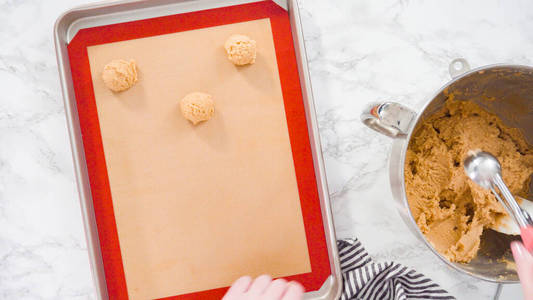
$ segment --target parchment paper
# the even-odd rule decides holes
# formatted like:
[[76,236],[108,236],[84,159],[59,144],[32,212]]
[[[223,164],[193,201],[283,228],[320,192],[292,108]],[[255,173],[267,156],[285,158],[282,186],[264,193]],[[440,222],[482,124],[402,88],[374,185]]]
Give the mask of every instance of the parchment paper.
[[[227,286],[240,276],[267,273],[276,277],[311,272],[310,264],[289,139],[270,23],[269,18],[253,21],[89,47],[88,51],[102,137],[128,291],[130,299],[158,298]],[[140,79],[132,89],[121,93],[114,93],[106,89],[101,79],[101,71],[106,63],[117,58],[136,60]],[[193,90],[211,93],[215,102],[215,116],[209,121],[193,127],[179,112],[179,100]],[[234,33],[247,34],[258,42],[258,55],[256,64],[237,68],[227,60],[223,45],[227,37]]]

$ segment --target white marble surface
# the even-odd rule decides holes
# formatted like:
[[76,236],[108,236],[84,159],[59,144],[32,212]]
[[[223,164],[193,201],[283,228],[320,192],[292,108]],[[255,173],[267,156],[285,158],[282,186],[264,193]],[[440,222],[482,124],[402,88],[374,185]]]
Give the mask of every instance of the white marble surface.
[[[320,127],[338,237],[358,236],[375,259],[397,261],[413,267],[433,278],[459,299],[492,299],[496,289],[495,285],[472,279],[449,269],[428,251],[408,230],[394,208],[388,180],[388,157],[391,141],[365,128],[359,121],[360,110],[370,101],[395,100],[416,108],[423,104],[435,90],[449,80],[448,63],[455,57],[466,57],[473,67],[502,62],[533,65],[533,2],[527,0],[515,1],[488,0],[462,1],[409,1],[301,0],[300,4]],[[53,47],[52,28],[55,18],[66,9],[90,1],[84,0],[0,0],[0,114],[0,299],[95,299],[86,249]],[[504,289],[505,298],[517,296],[518,286]]]

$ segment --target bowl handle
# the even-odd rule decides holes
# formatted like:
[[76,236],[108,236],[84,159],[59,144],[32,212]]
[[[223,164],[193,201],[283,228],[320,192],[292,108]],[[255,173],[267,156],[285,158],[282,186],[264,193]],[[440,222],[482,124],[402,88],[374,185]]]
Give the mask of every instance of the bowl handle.
[[[393,138],[405,138],[409,133],[417,114],[410,109],[398,103],[392,102],[385,102],[383,103],[372,103],[364,110],[361,116],[361,119],[364,124],[370,128],[380,133]],[[457,58],[452,60],[449,66],[449,70],[450,76],[454,79],[466,73],[471,70],[469,63],[463,58]]]
[[416,115],[416,113],[410,109],[398,103],[392,102],[387,102],[383,103],[374,103],[369,105],[363,112],[361,119],[364,124],[370,128],[380,133],[393,138],[405,138],[408,134]]

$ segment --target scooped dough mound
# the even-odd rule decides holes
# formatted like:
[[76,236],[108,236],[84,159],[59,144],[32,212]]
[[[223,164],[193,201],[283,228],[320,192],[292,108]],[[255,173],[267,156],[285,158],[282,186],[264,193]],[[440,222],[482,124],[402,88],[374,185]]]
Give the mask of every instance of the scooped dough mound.
[[522,133],[518,129],[505,126],[499,117],[484,110],[474,102],[453,100],[454,95],[450,94],[443,108],[431,116],[418,127],[410,142],[407,153],[405,167],[405,180],[407,197],[411,211],[420,229],[435,248],[439,252],[451,261],[466,263],[471,261],[476,255],[480,245],[480,238],[484,229],[497,226],[499,221],[506,213],[502,206],[490,191],[482,188],[469,179],[464,170],[463,163],[470,150],[481,149],[495,155],[501,163],[503,178],[513,195],[526,196],[529,185],[530,177],[533,172],[533,146],[527,143]]
[[115,92],[120,92],[128,89],[132,87],[137,81],[137,75],[136,64],[134,60],[127,61],[121,59],[117,59],[112,61],[105,66],[102,74],[102,78],[106,86],[111,90]]
[[209,120],[214,114],[214,103],[211,95],[204,93],[198,92],[194,92],[187,95],[180,101],[180,105],[181,111],[184,117],[190,121],[195,125],[200,122]]
[[225,47],[229,60],[236,65],[240,65],[253,64],[255,61],[257,53],[256,41],[251,39],[248,36],[237,34],[231,36],[227,39],[225,43]]

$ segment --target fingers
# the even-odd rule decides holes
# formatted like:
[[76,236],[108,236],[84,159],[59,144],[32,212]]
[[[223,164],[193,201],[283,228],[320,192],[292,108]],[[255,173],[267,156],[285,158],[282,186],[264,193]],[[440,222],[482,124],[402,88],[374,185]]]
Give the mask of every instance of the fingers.
[[288,282],[284,279],[279,279],[272,281],[271,277],[267,275],[262,275],[253,280],[248,276],[242,277],[235,281],[222,299],[225,300],[255,300],[259,299],[264,300],[301,300],[303,297],[304,289],[302,285],[296,282]]
[[282,300],[301,300],[303,297],[304,289],[302,285],[296,282],[293,281],[289,283],[285,293],[281,299]]
[[253,279],[249,276],[243,276],[236,280],[228,290],[223,298],[223,300],[228,299],[232,299],[236,298],[236,296],[244,293],[248,290]]
[[533,299],[533,257],[527,250],[522,243],[518,242],[511,243],[511,248],[513,255],[517,268],[517,272],[519,276],[524,294],[524,298],[529,300]]
[[287,281],[283,279],[279,279],[272,281],[268,287],[264,292],[263,295],[263,299],[280,299],[282,295],[283,295],[287,288]]
[[[262,275],[258,277],[257,277],[251,285],[248,290],[248,294],[252,297],[256,296],[257,297],[261,295],[266,290],[270,283],[271,283],[272,279],[269,275]],[[249,298],[252,299],[254,298]]]

